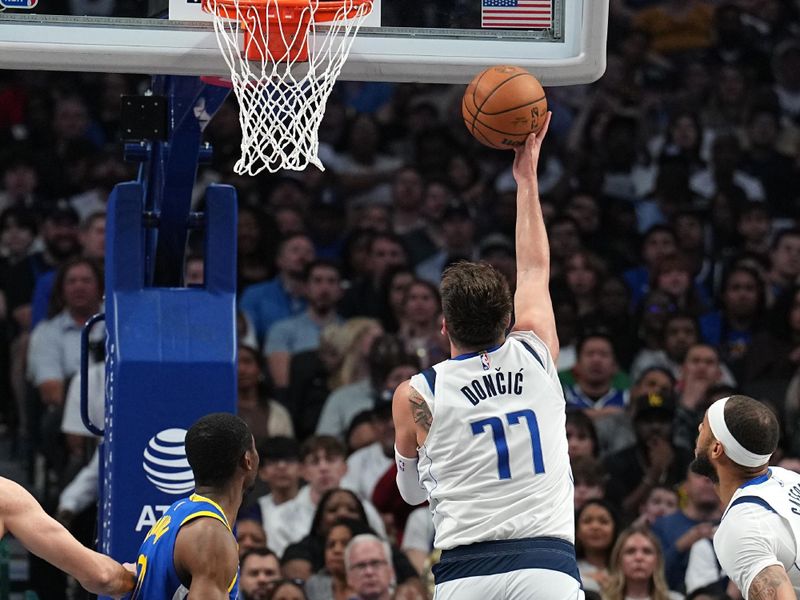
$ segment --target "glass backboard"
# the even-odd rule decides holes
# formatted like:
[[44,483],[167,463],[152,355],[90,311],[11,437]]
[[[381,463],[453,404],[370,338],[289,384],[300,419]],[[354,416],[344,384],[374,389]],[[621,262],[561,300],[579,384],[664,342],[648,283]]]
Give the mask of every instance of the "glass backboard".
[[[407,0],[375,0],[373,12],[359,33],[340,78],[348,80],[447,83],[466,83],[484,67],[499,64],[514,64],[531,70],[545,85],[564,85],[590,82],[600,77],[605,69],[608,0],[432,0],[426,3]],[[198,0],[0,0],[0,46],[0,68],[226,76],[229,72],[220,53],[209,17],[202,11]]]

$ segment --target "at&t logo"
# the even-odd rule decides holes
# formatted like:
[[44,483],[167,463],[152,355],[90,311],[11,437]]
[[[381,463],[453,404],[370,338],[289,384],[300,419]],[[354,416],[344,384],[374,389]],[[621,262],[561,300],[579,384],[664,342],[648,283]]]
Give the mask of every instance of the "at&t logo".
[[184,445],[186,430],[178,428],[170,428],[160,432],[150,439],[144,451],[142,466],[149,481],[159,490],[165,493],[175,495],[185,495],[194,489],[194,482],[193,475],[187,459]]

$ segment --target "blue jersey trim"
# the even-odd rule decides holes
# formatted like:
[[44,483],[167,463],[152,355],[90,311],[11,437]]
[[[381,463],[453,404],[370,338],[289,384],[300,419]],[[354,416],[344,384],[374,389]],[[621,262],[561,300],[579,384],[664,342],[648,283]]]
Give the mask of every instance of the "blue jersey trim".
[[544,363],[541,358],[535,350],[526,342],[522,340],[518,340],[528,352],[530,352],[540,365],[546,370]]
[[460,361],[475,357],[485,352],[490,353],[496,351],[503,345],[501,344],[483,350],[466,353],[451,358],[450,360]]
[[758,505],[776,514],[779,514],[771,506],[766,500],[758,496],[742,496],[734,500],[731,504],[729,508],[727,509],[726,514],[734,507],[738,505],[747,503],[754,504]]
[[543,569],[562,572],[581,582],[577,564],[574,545],[564,539],[547,537],[511,540],[486,541],[442,551],[440,562],[433,567],[435,583],[439,584],[468,577],[485,576],[527,569]]
[[435,393],[436,373],[435,369],[433,367],[429,367],[421,372],[427,382],[430,389],[432,395]]
[[771,477],[772,473],[771,469],[768,469],[767,473],[764,474],[749,480],[740,486],[740,489],[753,485],[757,485],[767,481]]

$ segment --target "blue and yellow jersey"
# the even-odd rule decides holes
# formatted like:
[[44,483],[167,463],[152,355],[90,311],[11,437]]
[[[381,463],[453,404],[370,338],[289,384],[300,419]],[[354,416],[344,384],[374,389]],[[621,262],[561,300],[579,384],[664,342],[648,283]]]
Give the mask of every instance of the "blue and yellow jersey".
[[[194,494],[188,498],[181,499],[173,504],[150,530],[140,548],[137,564],[137,584],[132,596],[132,600],[179,600],[187,597],[188,591],[181,582],[175,569],[173,558],[175,544],[180,527],[198,518],[213,518],[222,522],[230,532],[231,528],[224,513],[217,503],[200,495]],[[236,600],[238,595],[238,569],[228,589],[230,600]]]

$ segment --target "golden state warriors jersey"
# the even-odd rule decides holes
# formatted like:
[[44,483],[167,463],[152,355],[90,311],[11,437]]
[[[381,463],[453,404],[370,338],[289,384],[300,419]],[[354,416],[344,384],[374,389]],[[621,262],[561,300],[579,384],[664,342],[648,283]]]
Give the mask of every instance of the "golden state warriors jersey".
[[[217,503],[200,495],[194,494],[188,498],[181,499],[173,504],[150,530],[140,548],[137,564],[137,585],[130,600],[182,600],[188,596],[188,589],[182,584],[174,567],[173,556],[175,543],[180,527],[197,518],[213,518],[222,522],[230,532],[231,528],[224,513]],[[238,569],[228,589],[230,600],[236,600],[238,595]]]

